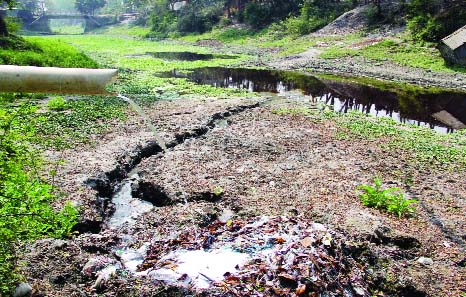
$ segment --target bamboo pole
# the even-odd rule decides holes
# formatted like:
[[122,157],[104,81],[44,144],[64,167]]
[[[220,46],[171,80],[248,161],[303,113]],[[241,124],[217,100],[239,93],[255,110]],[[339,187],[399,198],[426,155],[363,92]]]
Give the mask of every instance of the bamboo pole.
[[91,69],[69,68],[40,67],[0,65],[0,92],[48,93],[55,94],[77,94],[100,95],[112,95],[104,87],[116,79],[117,69]]

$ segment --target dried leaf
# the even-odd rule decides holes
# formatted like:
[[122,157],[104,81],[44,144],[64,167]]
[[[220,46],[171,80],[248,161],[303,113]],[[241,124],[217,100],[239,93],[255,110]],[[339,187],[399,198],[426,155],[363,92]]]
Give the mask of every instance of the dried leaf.
[[306,290],[306,286],[305,284],[301,284],[301,286],[300,284],[296,290],[296,293],[299,297],[299,295],[303,295],[304,294]]
[[300,242],[303,247],[306,248],[310,247],[312,244],[312,238],[310,237],[305,237],[305,238],[300,241],[302,242]]

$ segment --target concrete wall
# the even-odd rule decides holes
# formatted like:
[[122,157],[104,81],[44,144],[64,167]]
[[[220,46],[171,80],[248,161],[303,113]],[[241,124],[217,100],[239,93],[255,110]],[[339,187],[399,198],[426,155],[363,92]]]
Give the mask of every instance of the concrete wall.
[[464,44],[460,47],[454,51],[450,49],[447,45],[446,45],[442,43],[439,45],[439,49],[443,57],[449,64],[453,64],[462,65],[466,66],[466,44]]

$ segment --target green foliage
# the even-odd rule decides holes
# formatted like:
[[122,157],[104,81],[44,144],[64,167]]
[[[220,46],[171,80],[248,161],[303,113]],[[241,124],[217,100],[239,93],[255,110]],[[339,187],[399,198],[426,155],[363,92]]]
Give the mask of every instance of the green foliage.
[[177,23],[176,15],[172,11],[168,10],[168,4],[169,4],[167,0],[156,0],[153,4],[149,18],[149,24],[151,27],[151,32],[146,35],[149,37],[154,37],[163,38],[168,37],[169,33],[177,30],[177,26],[176,21]]
[[411,31],[411,34],[414,39],[418,41],[429,41],[431,42],[436,41],[440,38],[442,30],[442,26],[432,15],[428,14],[416,16],[410,19],[407,24],[407,28]]
[[[11,292],[12,286],[18,277],[16,271],[16,258],[15,247],[18,241],[28,241],[43,237],[54,237],[58,238],[69,235],[77,219],[78,211],[68,203],[61,211],[54,210],[50,204],[55,198],[52,187],[41,179],[40,173],[41,167],[40,153],[33,147],[29,143],[36,133],[34,126],[36,107],[29,104],[22,104],[18,107],[13,107],[3,104],[0,110],[0,174],[0,238],[0,253],[2,260],[0,264],[0,294],[6,294]],[[25,122],[24,118],[29,118]]]
[[390,118],[376,118],[364,115],[358,112],[351,112],[347,114],[330,114],[340,126],[346,128],[351,138],[358,137],[364,139],[376,140],[383,138],[388,148],[395,150],[412,152],[414,154],[410,161],[423,165],[427,165],[432,168],[436,166],[450,168],[463,168],[466,164],[466,136],[459,132],[451,134],[440,134],[428,128],[406,125],[396,122]]
[[251,2],[246,5],[244,12],[244,16],[243,16],[245,23],[252,26],[256,28],[260,28],[264,27],[272,22],[271,15],[271,7],[268,5],[263,5],[259,3],[255,2]]
[[214,186],[213,193],[216,197],[219,197],[223,195],[225,191],[221,186],[216,186],[215,188]]
[[54,97],[48,101],[47,104],[47,108],[52,111],[62,111],[67,109],[67,104],[66,100],[62,97]]
[[380,1],[376,4],[372,3],[368,5],[368,6],[364,12],[369,29],[371,29],[380,25],[386,24],[398,26],[402,26],[405,24],[405,20],[407,9],[407,5],[405,1],[386,1],[384,2]]
[[75,0],[75,6],[78,11],[84,14],[87,14],[94,15],[96,11],[97,10],[105,6],[106,2],[106,0]]
[[[61,41],[55,40],[48,40],[35,37],[31,37],[26,39],[29,45],[25,44],[22,48],[14,47],[0,49],[0,64],[38,66],[52,66],[70,68],[74,67],[83,68],[98,68],[97,64],[83,53],[79,53],[76,49]],[[20,41],[12,41],[13,45],[18,45]]]
[[5,20],[7,25],[7,29],[10,34],[14,34],[19,32],[18,31],[22,28],[22,24],[21,19],[13,17],[6,17]]
[[466,1],[451,1],[429,0],[412,0],[408,6],[408,22],[407,24],[413,38],[418,41],[436,42],[458,29],[466,23]]
[[370,207],[388,211],[395,214],[399,217],[402,217],[404,215],[411,214],[415,212],[415,208],[411,205],[417,202],[416,200],[406,199],[404,195],[399,188],[394,188],[382,189],[382,181],[379,176],[373,179],[374,186],[368,185],[361,185],[357,188],[363,192],[359,196],[364,206]]

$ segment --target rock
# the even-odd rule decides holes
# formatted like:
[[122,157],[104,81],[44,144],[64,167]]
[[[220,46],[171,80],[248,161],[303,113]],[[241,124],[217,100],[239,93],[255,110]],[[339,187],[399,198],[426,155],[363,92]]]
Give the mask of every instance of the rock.
[[107,175],[103,173],[102,173],[98,175],[85,181],[85,184],[98,192],[99,196],[106,197],[111,197],[113,194],[113,188],[111,184],[111,182]]
[[112,265],[105,268],[97,273],[97,278],[93,286],[93,288],[98,289],[102,288],[105,284],[109,280],[114,276],[115,276],[117,271],[120,267],[119,265],[115,266],[116,265]]
[[361,287],[353,287],[353,289],[356,295],[359,296],[368,296],[368,295],[365,289]]
[[99,271],[107,267],[116,262],[115,260],[104,256],[99,256],[92,258],[87,262],[82,270],[82,274],[88,277],[91,277],[96,275],[98,271]]
[[416,261],[419,263],[425,266],[428,266],[433,264],[433,260],[430,258],[425,257],[421,257]]
[[32,292],[32,287],[27,283],[20,283],[16,288],[13,293],[13,297],[20,297],[31,296]]
[[234,217],[234,213],[233,211],[229,209],[225,209],[218,218],[219,221],[223,223],[227,223],[228,221]]
[[300,241],[301,245],[305,248],[307,248],[311,246],[313,242],[312,238],[310,237],[306,237]]

